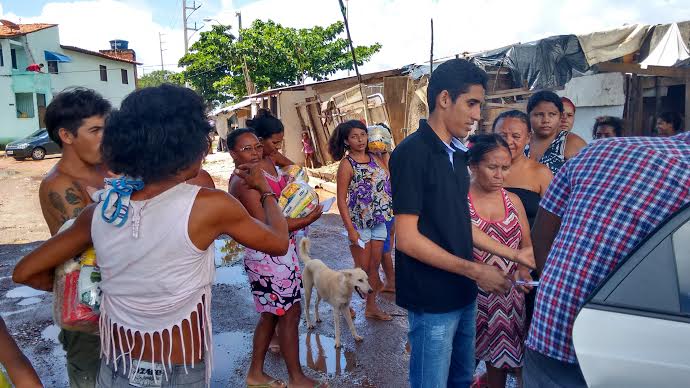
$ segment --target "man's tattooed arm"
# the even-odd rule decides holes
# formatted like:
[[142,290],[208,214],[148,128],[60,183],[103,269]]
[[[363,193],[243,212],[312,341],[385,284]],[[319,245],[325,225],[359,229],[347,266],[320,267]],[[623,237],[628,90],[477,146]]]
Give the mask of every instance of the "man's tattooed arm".
[[42,187],[39,193],[42,210],[52,236],[56,234],[60,227],[69,219],[76,218],[79,214],[90,201],[90,200],[82,190],[80,185],[75,182],[68,182],[68,184],[54,184],[49,187]]

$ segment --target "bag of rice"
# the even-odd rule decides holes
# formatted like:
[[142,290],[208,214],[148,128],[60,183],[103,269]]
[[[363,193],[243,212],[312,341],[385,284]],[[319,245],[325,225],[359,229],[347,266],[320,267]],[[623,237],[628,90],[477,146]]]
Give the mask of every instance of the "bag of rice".
[[368,148],[370,152],[378,153],[387,152],[391,152],[393,144],[391,133],[384,127],[380,125],[374,125],[367,128],[368,136]]
[[288,218],[301,218],[311,213],[319,204],[319,199],[317,193],[307,183],[300,181],[296,181],[288,184],[282,191],[279,200],[279,205],[283,210],[283,214]]
[[289,165],[281,168],[281,174],[287,177],[287,182],[290,183],[296,181],[308,182],[308,176],[305,169],[303,167],[296,165]]
[[[89,248],[79,256],[69,260],[56,268],[54,280],[53,317],[55,323],[62,328],[70,330],[98,334],[99,310],[101,298],[100,283],[100,272],[97,266],[94,248]],[[68,228],[74,221],[73,219],[66,222],[60,229],[58,233]]]

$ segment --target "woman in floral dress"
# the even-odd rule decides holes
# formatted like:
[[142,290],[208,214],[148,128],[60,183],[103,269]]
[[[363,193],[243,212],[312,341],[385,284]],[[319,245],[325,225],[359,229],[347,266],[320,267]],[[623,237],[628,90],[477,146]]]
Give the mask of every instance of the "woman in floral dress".
[[356,266],[366,271],[374,292],[367,297],[365,317],[387,321],[392,319],[390,315],[380,310],[376,301],[376,297],[383,287],[378,271],[383,251],[383,245],[387,235],[386,222],[393,218],[391,190],[388,170],[384,161],[378,156],[367,151],[368,139],[367,128],[360,120],[350,120],[337,126],[329,141],[329,150],[334,160],[341,160],[337,174],[337,202],[339,211],[347,232],[351,251]]
[[[300,304],[302,283],[298,257],[295,249],[296,244],[293,232],[302,229],[317,220],[322,213],[320,206],[315,211],[303,218],[288,219],[288,229],[291,233],[290,244],[287,254],[283,256],[273,256],[251,249],[245,249],[244,262],[256,308],[260,315],[254,334],[252,359],[246,381],[248,386],[263,387],[284,387],[285,383],[266,374],[263,369],[265,356],[273,337],[277,334],[279,348],[287,366],[289,377],[289,387],[314,387],[320,384],[304,375],[299,362],[298,327],[301,314]],[[274,194],[278,196],[287,183],[285,177],[280,175],[270,155],[278,149],[275,145],[282,143],[283,127],[281,122],[267,112],[260,112],[254,119],[247,122],[254,129],[238,129],[228,135],[228,147],[236,165],[247,164],[258,164],[262,169],[265,177]],[[229,192],[239,200],[253,217],[261,220],[265,218],[261,202],[266,198],[255,190],[251,190],[236,177],[231,176],[229,184]]]

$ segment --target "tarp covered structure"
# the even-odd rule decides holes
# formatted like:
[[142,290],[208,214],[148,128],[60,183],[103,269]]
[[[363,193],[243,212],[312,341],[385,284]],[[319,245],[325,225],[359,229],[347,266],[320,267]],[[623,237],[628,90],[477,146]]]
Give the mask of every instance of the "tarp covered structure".
[[650,29],[649,25],[636,24],[610,30],[595,32],[577,36],[579,42],[587,61],[590,66],[603,62],[609,61],[636,52],[641,46]]
[[495,66],[509,68],[514,82],[514,87],[522,87],[520,80],[526,83],[531,90],[560,87],[566,84],[573,76],[574,72],[584,73],[588,70],[589,66],[576,36],[572,35],[560,35],[522,44],[517,44],[479,54],[471,58],[472,62],[482,66]]
[[661,40],[645,59],[640,64],[642,68],[646,68],[649,66],[675,66],[690,58],[690,52],[684,41],[677,24],[673,23]]

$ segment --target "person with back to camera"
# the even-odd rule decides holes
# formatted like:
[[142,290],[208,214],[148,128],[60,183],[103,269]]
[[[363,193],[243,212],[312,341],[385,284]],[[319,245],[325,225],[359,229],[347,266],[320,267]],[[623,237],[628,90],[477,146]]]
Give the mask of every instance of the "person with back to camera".
[[70,227],[45,242],[18,263],[13,274],[14,282],[41,287],[41,272],[65,262],[91,246],[95,248],[101,273],[102,300],[100,310],[101,360],[96,386],[105,388],[133,386],[186,387],[205,387],[209,385],[213,350],[211,318],[211,289],[215,272],[214,241],[220,234],[227,234],[243,245],[278,255],[285,254],[288,248],[287,224],[276,199],[257,165],[239,165],[235,173],[261,193],[265,219],[254,219],[235,198],[225,192],[184,183],[199,174],[202,161],[209,148],[209,127],[202,98],[189,88],[167,85],[137,90],[124,99],[119,110],[112,113],[106,122],[101,146],[104,163],[119,177],[108,181],[104,190],[91,194],[97,201],[84,209]]

